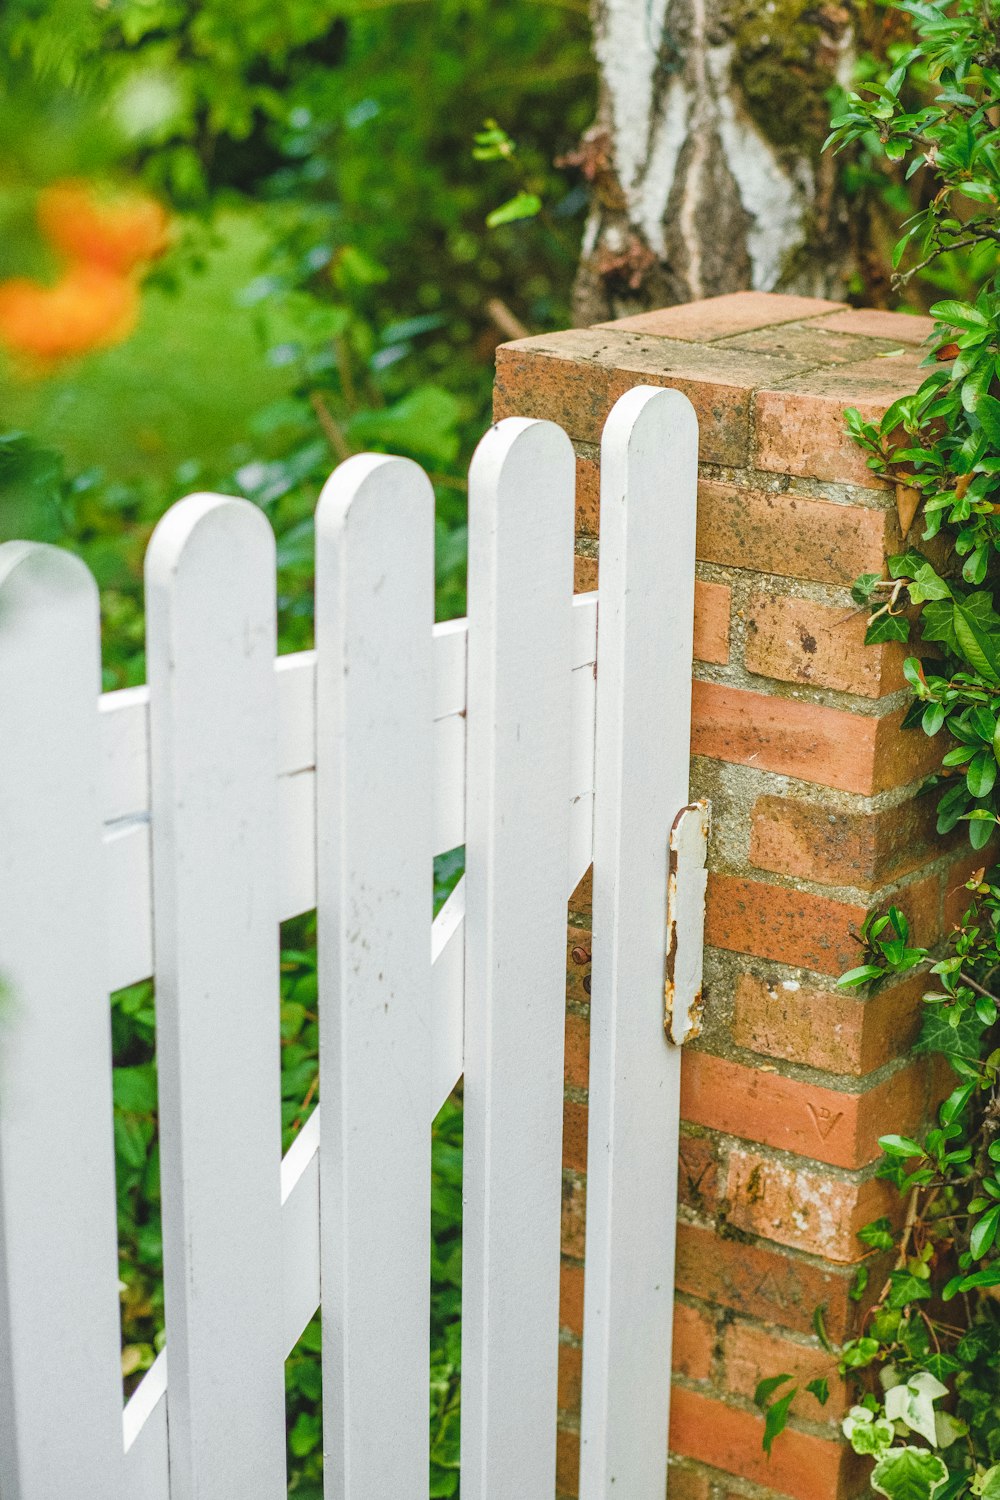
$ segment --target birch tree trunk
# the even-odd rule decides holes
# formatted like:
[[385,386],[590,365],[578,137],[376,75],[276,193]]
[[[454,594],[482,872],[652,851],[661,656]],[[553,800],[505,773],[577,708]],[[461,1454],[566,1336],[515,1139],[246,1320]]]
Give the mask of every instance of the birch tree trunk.
[[583,325],[639,310],[752,287],[826,295],[843,292],[848,263],[848,235],[843,209],[837,199],[835,162],[819,150],[828,127],[827,91],[836,78],[846,82],[851,60],[851,15],[835,0],[810,5],[809,0],[593,0],[595,48],[601,76],[598,118],[573,159],[592,182],[594,194],[576,287],[576,322]]

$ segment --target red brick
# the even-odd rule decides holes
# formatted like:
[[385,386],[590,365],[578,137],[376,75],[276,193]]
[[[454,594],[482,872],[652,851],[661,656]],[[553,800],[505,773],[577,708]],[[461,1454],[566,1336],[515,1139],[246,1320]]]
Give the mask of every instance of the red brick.
[[888,1118],[902,1134],[917,1129],[922,1121],[927,1079],[922,1064],[902,1069],[866,1092],[854,1093],[829,1089],[724,1059],[703,1051],[685,1051],[682,1068],[681,1114],[686,1121],[837,1166],[859,1168],[881,1156],[877,1143]]
[[588,1016],[569,1010],[566,1015],[565,1038],[565,1082],[570,1086],[585,1089],[588,1083],[589,1059],[589,1041],[590,1029]]
[[571,1500],[578,1492],[579,1458],[580,1441],[578,1432],[561,1427],[557,1431],[556,1479],[557,1500]]
[[745,1242],[718,1234],[715,1230],[682,1222],[677,1229],[676,1285],[679,1291],[758,1319],[776,1323],[797,1332],[809,1334],[815,1309],[822,1305],[829,1337],[839,1342],[857,1332],[864,1309],[848,1297],[851,1276],[846,1269],[807,1260],[765,1244]]
[[596,558],[591,556],[577,553],[574,557],[574,593],[583,593],[592,592],[598,588],[598,562]]
[[744,1480],[798,1500],[839,1500],[850,1493],[863,1470],[850,1450],[838,1443],[789,1428],[775,1440],[769,1459],[761,1447],[764,1420],[762,1415],[731,1406],[702,1393],[675,1386],[671,1402],[670,1449]]
[[582,1172],[586,1172],[587,1142],[587,1105],[565,1099],[563,1115],[563,1164],[566,1169]]
[[598,442],[607,416],[619,396],[639,384],[676,388],[690,399],[699,418],[700,454],[703,461],[736,466],[746,465],[749,454],[751,395],[755,387],[779,384],[808,371],[808,364],[778,356],[725,349],[606,328],[562,332],[519,341],[498,348],[493,410],[497,419],[510,415],[542,417],[558,422],[576,442]]
[[[943,934],[941,891],[941,877],[935,873],[896,889],[892,896],[892,903],[901,908],[908,920],[914,940],[933,946]],[[882,905],[889,904],[883,900]]]
[[575,529],[578,536],[582,534],[594,538],[599,537],[600,501],[600,466],[597,458],[578,454],[576,460],[576,512]]
[[580,1407],[582,1376],[582,1350],[577,1347],[560,1343],[558,1358],[558,1407],[560,1411],[578,1414]]
[[774,353],[809,361],[811,365],[823,367],[838,366],[867,361],[876,356],[895,353],[901,348],[898,341],[834,330],[825,326],[822,320],[809,319],[746,332],[717,341],[717,347],[733,348],[765,353]]
[[759,592],[751,597],[747,621],[745,664],[751,673],[784,681],[829,688],[873,698],[892,693],[904,685],[902,666],[908,651],[899,643],[875,646],[865,646],[866,615],[843,605],[834,607],[790,596]]
[[863,571],[881,573],[887,553],[900,550],[900,539],[895,509],[842,505],[814,499],[786,490],[775,492],[733,485],[703,478],[699,483],[696,550],[699,560],[769,574],[850,586]]
[[760,292],[739,292],[651,311],[595,326],[689,340],[700,343],[762,327],[775,325],[841,309],[845,304],[799,296]]
[[574,913],[578,921],[589,921],[592,905],[592,866],[588,868],[568,900],[569,910]]
[[717,1140],[713,1137],[694,1135],[684,1131],[679,1141],[679,1199],[688,1208],[707,1217],[715,1213],[719,1199],[719,1182],[720,1160]]
[[[731,589],[726,585],[698,579],[695,583],[694,630],[694,657],[699,661],[723,664],[728,663],[730,639]],[[599,523],[597,495],[599,488],[599,465],[595,459],[577,458],[577,534],[588,537],[588,547],[597,535]],[[599,580],[599,560],[590,554],[575,555],[574,592],[585,592],[597,588]]]
[[816,325],[837,331],[881,338],[905,344],[922,344],[931,337],[934,329],[934,320],[925,316],[896,313],[874,308],[851,308],[822,315],[816,319]]
[[737,1046],[832,1073],[863,1075],[908,1052],[919,1034],[923,1011],[922,994],[928,985],[922,973],[862,1001],[855,992],[824,990],[781,979],[768,981],[746,973],[739,976],[736,989],[732,1037]]
[[693,691],[692,753],[770,771],[838,789],[867,795],[922,779],[938,765],[942,749],[920,731],[899,733],[904,710],[875,718],[793,699],[775,698],[715,683],[696,680]]
[[730,632],[731,589],[725,585],[697,580],[695,584],[694,628],[694,656],[698,661],[723,664],[729,661]]
[[735,1227],[837,1263],[854,1263],[865,1251],[856,1238],[858,1228],[882,1214],[898,1215],[898,1197],[886,1182],[873,1178],[861,1180],[830,1176],[806,1164],[799,1166],[741,1148],[730,1153],[727,1189],[729,1220]]
[[703,1381],[710,1378],[715,1353],[716,1335],[714,1323],[706,1310],[695,1308],[685,1303],[675,1302],[673,1328],[672,1368],[675,1373],[689,1379]]
[[920,352],[908,348],[900,359],[873,359],[865,362],[814,369],[791,378],[770,389],[758,389],[755,398],[755,427],[756,467],[767,471],[878,488],[885,484],[868,467],[864,451],[855,444],[848,433],[844,418],[844,407],[856,407],[865,420],[877,421],[893,401],[916,390],[926,373],[919,369]]
[[706,909],[705,940],[709,945],[737,952],[757,955],[823,973],[839,976],[856,962],[859,950],[853,934],[865,919],[866,907],[834,901],[826,897],[722,874],[710,874]]
[[583,1328],[584,1288],[584,1272],[582,1267],[563,1262],[560,1269],[560,1326],[578,1336],[582,1336]]
[[936,811],[932,798],[919,798],[876,813],[849,813],[831,809],[823,801],[787,796],[764,796],[755,803],[752,816],[750,860],[758,869],[800,877],[820,884],[849,885],[872,889],[910,873],[942,853],[943,844],[935,829]]
[[[841,1417],[847,1405],[848,1392],[846,1382],[837,1375],[836,1360],[815,1341],[808,1343],[798,1342],[755,1324],[736,1318],[725,1330],[723,1349],[725,1390],[752,1399],[759,1381],[782,1372],[790,1374],[802,1392],[797,1405],[798,1411],[818,1422]],[[827,1378],[831,1398],[823,1407],[803,1389],[811,1380]]]
[[703,1470],[691,1464],[671,1458],[668,1476],[668,1493],[671,1500],[710,1500],[711,1490],[711,1476]]

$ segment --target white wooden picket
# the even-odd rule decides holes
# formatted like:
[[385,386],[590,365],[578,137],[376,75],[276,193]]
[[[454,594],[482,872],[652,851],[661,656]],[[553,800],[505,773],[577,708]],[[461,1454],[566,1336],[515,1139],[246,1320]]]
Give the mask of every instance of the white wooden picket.
[[[426,1495],[431,1120],[465,1070],[462,1495],[468,1500],[543,1500],[554,1492],[565,900],[594,859],[595,923],[582,1474],[582,1500],[663,1500],[666,1461],[679,1073],[663,1024],[668,835],[687,794],[697,435],[691,407],[676,392],[635,390],[614,408],[602,444],[601,593],[572,597],[573,453],[552,424],[508,420],[485,436],[470,473],[470,620],[433,626],[433,491],[415,464],[367,455],[340,466],[317,509],[317,649],[275,661],[274,541],[263,515],[245,502],[200,495],[181,502],[159,524],[147,560],[149,686],[100,696],[96,589],[81,563],[47,546],[0,546],[0,1023],[0,1492],[5,1500],[266,1500],[285,1494],[283,1361],[318,1308],[323,1312],[325,1494],[328,1500],[423,1500]],[[153,976],[157,986],[167,1345],[121,1412],[108,991]],[[278,1047],[278,921],[318,908],[322,1100],[281,1162]],[[694,867],[682,901],[683,959],[671,970],[673,1035],[687,1036],[699,966],[701,904]],[[431,925],[432,855],[466,843],[467,874]]]
[[512,419],[487,434],[474,457],[469,482],[468,768],[466,782],[466,922],[462,1384],[462,1500],[513,1500],[554,1494],[557,1381],[566,902],[565,879],[569,835],[571,619],[575,457],[565,433],[551,424]]
[[111,1122],[111,1071],[100,870],[100,754],[95,707],[100,681],[98,596],[93,580],[78,560],[52,549],[9,543],[0,548],[0,979],[0,1412],[0,1492],[5,1500],[40,1500],[72,1493],[81,1500],[124,1500],[122,1478],[114,1161]]
[[273,1357],[280,1342],[280,1034],[275,998],[278,988],[276,733],[274,662],[276,647],[275,553],[273,532],[262,513],[248,502],[196,494],[168,511],[151,540],[146,565],[154,920],[165,1313],[170,1329],[170,1494],[178,1500],[275,1500],[286,1493],[283,1372]]
[[424,473],[408,460],[360,455],[339,466],[322,493],[316,520],[318,919],[320,1007],[320,1085],[325,1117],[320,1142],[321,1257],[324,1409],[324,1493],[327,1500],[357,1500],[376,1496],[424,1500],[429,1473],[428,1396],[430,1301],[431,962],[428,937],[433,887],[431,800],[433,691],[431,633],[434,615],[434,494]]
[[583,1386],[580,1500],[661,1496],[665,1493],[674,1281],[674,1219],[676,1212],[680,1051],[662,1039],[669,830],[688,798],[697,444],[696,422],[690,403],[677,392],[637,388],[621,398],[608,419],[601,450],[601,610],[596,725],[593,925]]

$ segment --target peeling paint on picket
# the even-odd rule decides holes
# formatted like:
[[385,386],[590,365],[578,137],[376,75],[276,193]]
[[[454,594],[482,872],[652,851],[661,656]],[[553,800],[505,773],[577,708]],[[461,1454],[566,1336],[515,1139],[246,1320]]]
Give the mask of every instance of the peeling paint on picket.
[[711,819],[709,804],[703,800],[683,808],[678,814],[670,833],[667,902],[666,970],[664,989],[664,1028],[670,1041],[680,1046],[700,1034],[704,1006],[703,985],[703,947],[704,917],[707,886],[707,861]]
[[[417,465],[376,455],[351,459],[332,476],[317,514],[317,650],[275,659],[274,541],[263,515],[243,500],[189,496],[160,522],[147,559],[149,686],[100,695],[97,590],[83,565],[55,548],[17,542],[0,547],[0,971],[10,988],[0,1004],[0,1490],[5,1500],[272,1500],[285,1495],[283,1361],[319,1307],[323,1313],[325,1500],[426,1500],[431,1120],[465,1071],[466,1151],[462,1487],[469,1500],[541,1500],[554,1492],[566,897],[595,863],[595,917],[581,1496],[661,1500],[665,1487],[679,1087],[678,1044],[697,1030],[708,810],[687,805],[697,432],[691,405],[676,392],[637,388],[613,409],[603,441],[601,592],[572,597],[573,449],[553,424],[509,419],[487,433],[471,469],[469,619],[433,626],[433,494]],[[157,984],[167,1345],[121,1411],[108,992],[152,976]],[[322,1100],[280,1160],[278,922],[318,907]],[[465,842],[467,875],[431,923],[431,857]]]

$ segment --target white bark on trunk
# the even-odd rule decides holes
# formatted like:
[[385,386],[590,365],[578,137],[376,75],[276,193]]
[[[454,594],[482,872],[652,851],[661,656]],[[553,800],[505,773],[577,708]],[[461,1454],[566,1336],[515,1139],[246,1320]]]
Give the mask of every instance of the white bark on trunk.
[[[684,301],[745,287],[824,293],[841,284],[842,265],[809,266],[799,254],[811,231],[817,197],[816,173],[807,150],[776,149],[749,115],[733,73],[734,45],[731,25],[715,11],[716,0],[596,0],[595,49],[603,81],[599,118],[580,155],[595,184],[595,199],[584,241],[579,293],[585,301],[606,301],[616,310],[639,303]],[[841,70],[849,66],[850,33],[847,27],[836,44]]]

